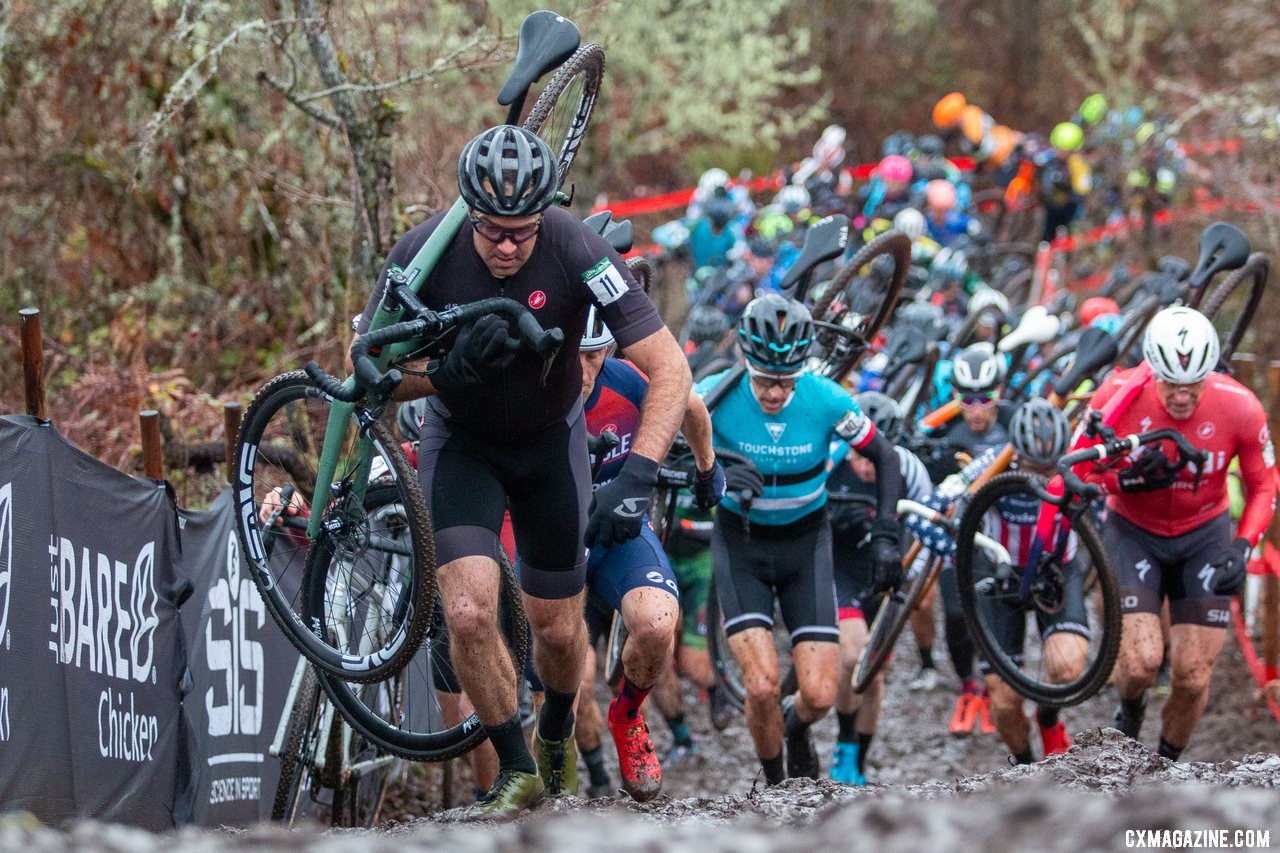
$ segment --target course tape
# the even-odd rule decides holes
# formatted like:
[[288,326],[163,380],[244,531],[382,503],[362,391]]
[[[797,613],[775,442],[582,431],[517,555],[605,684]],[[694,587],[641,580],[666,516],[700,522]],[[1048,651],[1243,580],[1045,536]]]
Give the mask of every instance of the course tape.
[[[595,213],[607,209],[613,212],[615,219],[660,212],[687,206],[696,188],[690,187],[666,193],[613,201],[603,200],[597,203],[591,212]],[[1243,144],[1241,139],[1208,140],[1201,143],[1183,143],[1178,147],[1183,154],[1232,154],[1240,151]],[[772,175],[752,179],[744,183],[752,192],[776,190],[782,185],[781,171]],[[878,166],[878,162],[859,164],[845,168],[844,173],[855,180],[868,180]],[[949,157],[948,161],[962,172],[972,172],[976,167],[976,161],[970,157]],[[742,185],[741,182],[731,182],[732,185]]]

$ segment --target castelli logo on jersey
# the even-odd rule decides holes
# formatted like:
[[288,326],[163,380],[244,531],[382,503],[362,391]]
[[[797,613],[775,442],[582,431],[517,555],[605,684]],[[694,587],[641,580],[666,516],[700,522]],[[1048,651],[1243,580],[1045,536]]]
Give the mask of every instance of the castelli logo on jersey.
[[1198,436],[1203,439],[1207,439],[1214,435],[1215,431],[1215,424],[1207,421],[1200,424],[1197,430]]
[[547,300],[544,292],[540,290],[532,292],[528,299],[528,304],[531,308],[536,310],[539,309],[545,305]]

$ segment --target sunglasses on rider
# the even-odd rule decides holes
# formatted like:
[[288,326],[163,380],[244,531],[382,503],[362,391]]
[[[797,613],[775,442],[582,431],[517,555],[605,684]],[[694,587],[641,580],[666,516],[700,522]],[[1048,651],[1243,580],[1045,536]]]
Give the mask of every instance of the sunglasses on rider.
[[542,221],[541,217],[534,222],[515,228],[503,228],[493,223],[479,219],[475,214],[469,214],[469,220],[475,231],[488,241],[497,244],[509,239],[517,246],[533,238],[539,231]]
[[993,390],[984,392],[967,392],[960,396],[960,402],[962,406],[972,408],[986,407],[995,403],[998,396],[997,392]]

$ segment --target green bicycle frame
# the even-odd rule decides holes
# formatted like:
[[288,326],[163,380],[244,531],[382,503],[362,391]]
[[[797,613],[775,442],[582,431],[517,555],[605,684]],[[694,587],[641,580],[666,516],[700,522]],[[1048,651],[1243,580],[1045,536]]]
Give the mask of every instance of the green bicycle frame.
[[[467,215],[467,205],[458,197],[440,223],[408,265],[406,272],[407,282],[416,293],[462,227]],[[333,400],[331,406],[318,465],[312,508],[328,506],[332,495],[333,477],[337,467],[341,438],[345,423],[355,412],[357,404]],[[350,486],[357,500],[350,502],[349,506],[363,506],[373,450],[366,428],[362,427],[356,458],[356,475]],[[395,359],[413,351],[415,342],[407,341],[384,347],[375,360],[378,367],[383,370]],[[397,321],[404,310],[387,311],[380,303],[370,323],[368,331],[381,329]],[[324,512],[312,511],[306,531],[308,539],[314,541],[319,535]],[[354,388],[354,378],[348,377],[343,388]]]

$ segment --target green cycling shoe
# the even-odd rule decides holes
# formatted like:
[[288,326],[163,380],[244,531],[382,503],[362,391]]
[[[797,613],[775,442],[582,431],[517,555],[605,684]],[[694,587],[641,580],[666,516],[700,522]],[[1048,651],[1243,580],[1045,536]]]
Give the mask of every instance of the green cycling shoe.
[[470,812],[470,816],[480,818],[513,819],[542,800],[545,792],[545,786],[542,778],[539,774],[516,771],[501,772],[488,792],[475,803]]
[[546,795],[552,797],[567,795],[576,796],[579,792],[579,783],[577,763],[578,752],[574,736],[571,732],[566,739],[559,741],[544,741],[540,734],[535,735],[536,759],[540,776],[545,786]]

